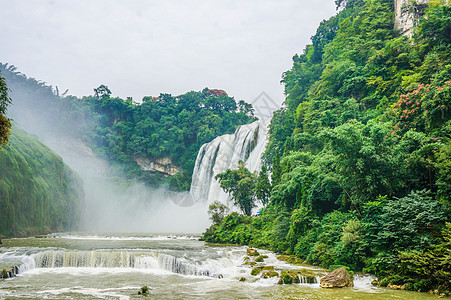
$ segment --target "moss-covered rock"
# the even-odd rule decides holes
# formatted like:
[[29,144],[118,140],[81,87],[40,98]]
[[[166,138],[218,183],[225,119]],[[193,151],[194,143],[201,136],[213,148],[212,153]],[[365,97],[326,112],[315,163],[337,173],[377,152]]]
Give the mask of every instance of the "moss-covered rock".
[[295,256],[291,255],[281,255],[276,258],[279,259],[279,260],[287,262],[291,264],[299,265],[304,264],[304,260],[301,259]]
[[252,269],[251,274],[251,275],[255,276],[259,274],[263,269],[263,267],[261,266],[257,267],[256,267]]
[[286,273],[282,273],[281,276],[281,278],[284,284],[292,284],[293,282],[293,277],[289,275],[291,274]]
[[255,260],[255,262],[263,262],[264,260],[264,259],[263,255],[258,256]]
[[252,248],[248,248],[247,251],[247,255],[250,256],[258,256],[260,255],[258,251],[257,250]]
[[265,271],[267,272],[262,272],[262,278],[266,278],[264,279],[269,278],[278,277],[279,275],[279,273],[275,271]]

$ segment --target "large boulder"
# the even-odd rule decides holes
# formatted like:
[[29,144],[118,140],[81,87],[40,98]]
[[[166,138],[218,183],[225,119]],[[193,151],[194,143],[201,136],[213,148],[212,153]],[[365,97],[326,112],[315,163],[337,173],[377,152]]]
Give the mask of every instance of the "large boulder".
[[352,275],[348,273],[344,267],[340,268],[333,271],[327,275],[320,279],[320,287],[325,288],[336,288],[349,287],[353,287],[353,279]]

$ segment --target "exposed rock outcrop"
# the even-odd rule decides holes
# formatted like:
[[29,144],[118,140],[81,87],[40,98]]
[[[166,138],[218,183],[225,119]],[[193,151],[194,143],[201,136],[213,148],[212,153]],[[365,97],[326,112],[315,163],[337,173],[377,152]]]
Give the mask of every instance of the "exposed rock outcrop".
[[12,266],[14,267],[5,268],[1,268],[0,271],[0,279],[12,278],[16,276],[19,272],[19,267],[17,266]]
[[430,0],[395,0],[395,24],[394,28],[410,38],[411,38],[413,34],[412,29],[417,26],[420,18],[424,13],[427,7]]
[[258,256],[260,255],[257,250],[252,248],[248,248],[247,251],[247,255],[250,256]]
[[156,172],[162,173],[167,175],[171,175],[171,176],[183,171],[182,169],[172,164],[171,158],[167,157],[163,157],[165,158],[160,158],[152,160],[151,160],[147,158],[135,158],[135,160],[140,167],[143,171]]
[[340,268],[333,271],[327,275],[320,279],[320,287],[325,288],[336,288],[349,287],[353,287],[353,279],[352,275],[348,273],[344,267]]

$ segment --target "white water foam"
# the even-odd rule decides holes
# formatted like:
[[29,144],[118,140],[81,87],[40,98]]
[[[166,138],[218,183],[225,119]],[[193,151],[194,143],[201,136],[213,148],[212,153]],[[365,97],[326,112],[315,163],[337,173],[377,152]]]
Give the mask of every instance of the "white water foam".
[[[74,287],[72,288],[63,288],[59,289],[45,290],[37,292],[37,294],[51,294],[56,296],[58,295],[70,293],[75,293],[84,295],[91,296],[98,298],[107,299],[116,298],[122,300],[127,300],[131,297],[115,293],[113,292],[118,289],[111,288],[105,289],[98,289],[78,287]],[[135,287],[132,288],[136,289]],[[124,288],[119,289],[121,290]]]
[[216,200],[226,204],[230,196],[223,191],[218,182],[214,177],[218,174],[230,169],[234,169],[238,168],[238,162],[243,161],[245,166],[252,172],[261,170],[261,157],[266,148],[269,120],[265,121],[258,121],[245,125],[239,127],[234,134],[219,136],[209,143],[203,145],[198,154],[193,172],[191,187],[190,192],[195,202],[203,202],[210,203]]

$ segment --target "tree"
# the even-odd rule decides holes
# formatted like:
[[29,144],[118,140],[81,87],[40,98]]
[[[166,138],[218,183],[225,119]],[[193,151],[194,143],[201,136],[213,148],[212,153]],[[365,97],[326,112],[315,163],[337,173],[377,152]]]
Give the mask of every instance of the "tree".
[[8,88],[6,84],[5,79],[0,75],[0,147],[8,142],[8,137],[10,133],[11,124],[9,120],[6,116],[7,105],[11,103],[11,100],[8,94],[9,89]]
[[251,104],[244,102],[246,101],[240,100],[238,104],[239,108],[239,112],[243,113],[248,116],[250,117],[254,117],[254,110]]
[[97,88],[94,89],[95,95],[98,99],[101,99],[106,97],[110,97],[111,93],[110,89],[105,85],[102,84]]
[[263,165],[261,170],[257,178],[256,186],[255,189],[256,197],[261,201],[263,205],[265,205],[269,202],[271,189],[271,184],[269,180],[268,175],[267,169],[265,165]]
[[252,209],[256,206],[255,201],[256,203],[255,185],[256,181],[255,174],[253,174],[245,167],[244,162],[240,161],[239,164],[239,168],[236,170],[228,170],[215,176],[215,179],[219,181],[222,189],[231,195],[235,206],[236,204],[239,208],[245,215],[250,216],[252,212]]
[[228,213],[229,211],[228,207],[217,200],[213,202],[213,203],[209,205],[208,214],[210,215],[210,219],[213,223],[215,225],[219,225],[223,220]]

